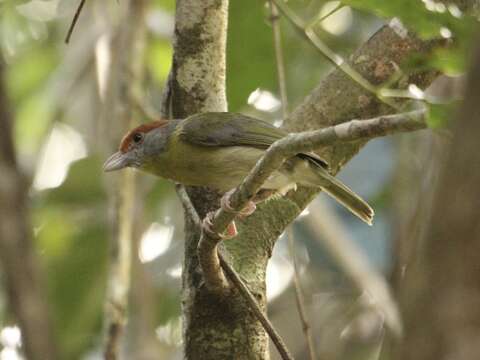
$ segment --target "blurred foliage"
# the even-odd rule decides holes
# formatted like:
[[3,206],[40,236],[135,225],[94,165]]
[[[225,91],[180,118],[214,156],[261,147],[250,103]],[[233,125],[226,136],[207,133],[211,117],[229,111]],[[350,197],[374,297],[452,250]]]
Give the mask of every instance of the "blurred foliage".
[[[247,0],[240,2],[230,2],[230,8],[227,59],[227,92],[230,111],[238,111],[246,108],[248,96],[258,88],[267,90],[278,94],[276,63],[274,53],[270,8],[257,0]],[[282,46],[285,54],[286,76],[288,84],[290,105],[298,103],[309,91],[317,85],[327,70],[331,69],[330,63],[320,55],[317,49],[297,32],[286,19],[279,17],[282,29]],[[352,22],[348,24],[346,32],[340,36],[333,36],[323,29],[320,23],[315,28],[322,40],[332,47],[342,55],[346,56],[356,48],[360,42],[367,39],[376,23],[370,15],[357,13]],[[310,1],[306,12],[305,1],[294,0],[289,2],[290,6],[300,13],[305,13],[305,20],[312,20],[328,1]],[[256,41],[245,41],[245,34],[252,34]],[[341,17],[338,21],[344,21]]]
[[152,39],[148,44],[147,55],[146,53],[147,61],[147,65],[148,69],[153,76],[154,81],[161,86],[167,77],[171,66],[171,61],[169,61],[172,57],[172,47],[170,42],[164,39]]
[[102,160],[97,157],[88,157],[72,164],[69,170],[68,176],[63,183],[61,187],[51,190],[46,196],[46,201],[50,204],[56,206],[71,206],[75,205],[82,209],[93,206],[105,205],[107,199],[106,198],[102,182],[100,176],[91,176],[91,174],[96,174],[102,166]]
[[408,29],[412,30],[423,38],[428,39],[443,36],[441,29],[449,29],[455,37],[461,37],[470,33],[473,22],[465,19],[459,8],[454,5],[449,5],[442,2],[430,0],[419,1],[415,0],[392,1],[372,0],[341,0],[344,4],[374,13],[383,18],[399,18]]
[[[267,17],[263,9],[258,0],[246,0],[241,2],[235,1],[230,4],[227,56],[228,69],[227,76],[227,94],[230,110],[235,111],[246,105],[246,100],[249,94],[259,87],[272,91],[276,86],[276,78],[274,56],[272,42],[272,35],[267,22]],[[255,41],[245,41],[245,33],[255,34]],[[264,61],[269,58],[271,61]]]
[[370,0],[341,0],[344,4],[376,14],[386,19],[393,18],[399,19],[404,26],[424,39],[443,38],[448,40],[453,39],[455,44],[447,48],[437,48],[430,56],[426,57],[427,63],[431,66],[443,72],[451,75],[465,72],[465,59],[468,58],[472,36],[477,24],[475,18],[463,13],[456,5],[432,0],[416,1],[418,0],[392,1]]
[[101,314],[103,306],[108,255],[108,235],[106,223],[106,198],[101,177],[91,175],[97,173],[101,167],[100,159],[88,157],[72,164],[68,176],[61,186],[39,195],[34,213],[34,227],[38,228],[36,238],[38,247],[47,270],[49,295],[54,311],[54,322],[57,339],[64,359],[78,358],[85,348],[94,345],[101,327]]
[[459,101],[453,101],[448,103],[432,104],[429,105],[429,110],[427,119],[427,123],[430,128],[434,129],[445,128],[449,123],[456,113],[456,109],[457,110],[460,103]]
[[[0,48],[7,65],[7,85],[16,120],[15,135],[21,164],[32,177],[37,172],[43,151],[55,122],[66,122],[82,136],[88,156],[70,165],[67,177],[58,187],[45,190],[31,189],[32,215],[36,244],[48,276],[48,293],[54,319],[58,343],[64,359],[77,359],[99,345],[101,333],[101,320],[107,270],[109,229],[107,215],[106,186],[100,165],[105,156],[102,141],[98,135],[102,101],[98,89],[96,59],[100,36],[116,24],[115,12],[123,2],[88,2],[81,16],[70,45],[62,44],[65,33],[78,2],[71,0],[0,0]],[[443,37],[454,44],[434,50],[428,57],[414,57],[401,69],[408,72],[434,68],[448,74],[464,73],[474,21],[454,8],[439,2],[412,0],[343,0],[343,4],[352,6],[332,15],[334,25],[344,21],[345,29],[335,31],[325,22],[317,23],[314,28],[318,36],[335,51],[346,58],[386,20],[396,16],[407,27],[424,38]],[[258,88],[279,97],[269,9],[257,0],[230,1],[227,65],[227,86],[230,111],[253,112],[260,117],[272,120],[281,116],[278,107],[265,112],[247,104],[248,96]],[[153,0],[147,9],[148,37],[146,58],[145,101],[158,108],[162,89],[171,65],[171,38],[175,0]],[[286,19],[280,18],[289,98],[292,109],[332,68],[315,47],[294,30]],[[172,185],[142,176],[141,192],[144,203],[143,223],[139,225],[139,235],[154,221],[167,214],[180,222],[180,213],[172,213],[168,207],[174,197]],[[181,311],[178,290],[180,280],[155,271],[146,275],[151,277],[155,302],[152,316],[157,327],[178,317]],[[320,0],[289,0],[288,5],[307,22],[316,18],[327,4],[331,9],[332,2]],[[455,104],[435,104],[430,107],[429,126],[441,127]],[[325,260],[326,256],[319,250],[310,252],[313,267]],[[182,253],[179,249],[168,253],[169,261],[179,264]],[[3,296],[0,289],[0,323],[9,318],[2,300]],[[388,200],[388,188],[379,185],[379,193],[371,196]]]

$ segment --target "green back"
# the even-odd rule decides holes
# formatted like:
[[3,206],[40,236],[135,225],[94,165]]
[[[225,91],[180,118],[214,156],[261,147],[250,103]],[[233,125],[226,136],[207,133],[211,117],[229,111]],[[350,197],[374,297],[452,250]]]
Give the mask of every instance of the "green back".
[[264,121],[240,114],[236,113],[202,113],[190,117],[185,120],[181,126],[180,136],[183,140],[195,145],[212,146],[249,146],[264,149],[268,148],[274,142],[286,136],[285,132]]
[[[218,112],[198,114],[191,116],[184,120],[180,126],[180,130],[179,135],[182,140],[193,145],[200,145],[209,147],[246,146],[262,149],[266,149],[276,141],[286,136],[287,133],[267,122],[238,113]],[[324,160],[314,153],[302,153],[297,155],[298,156],[324,168],[328,169],[328,165]]]

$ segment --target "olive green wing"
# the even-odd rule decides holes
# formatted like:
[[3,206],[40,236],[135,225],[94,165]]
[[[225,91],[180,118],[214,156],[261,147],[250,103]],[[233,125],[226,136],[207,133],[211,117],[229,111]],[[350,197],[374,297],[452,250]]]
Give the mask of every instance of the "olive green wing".
[[[266,149],[276,141],[286,136],[288,134],[280,129],[275,127],[267,122],[238,113],[219,112],[217,113],[204,113],[191,116],[183,121],[180,130],[179,135],[182,140],[195,145],[210,146],[248,146],[262,149]],[[315,154],[311,153],[305,154],[298,154],[299,157],[307,159],[324,168],[328,168],[328,164],[322,159]]]
[[181,126],[180,135],[181,139],[195,145],[212,146],[250,146],[262,149],[266,149],[274,142],[286,136],[285,132],[264,121],[240,114],[236,113],[202,113],[190,117],[185,120]]

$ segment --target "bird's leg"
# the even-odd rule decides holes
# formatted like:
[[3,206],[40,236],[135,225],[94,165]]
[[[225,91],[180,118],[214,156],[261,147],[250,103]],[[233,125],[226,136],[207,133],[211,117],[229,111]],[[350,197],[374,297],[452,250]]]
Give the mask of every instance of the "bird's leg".
[[246,205],[242,210],[238,211],[235,210],[231,207],[230,202],[230,197],[236,189],[232,189],[224,194],[221,199],[220,201],[222,209],[227,212],[237,214],[242,217],[247,217],[251,215],[256,210],[256,206],[255,202],[251,201],[248,201]]
[[213,231],[212,228],[213,224],[212,222],[215,215],[215,212],[209,212],[205,217],[202,222],[202,229],[212,237],[220,237],[221,240],[226,240],[230,239],[234,237],[238,234],[235,223],[233,220],[227,227],[227,228],[224,233],[220,234]]

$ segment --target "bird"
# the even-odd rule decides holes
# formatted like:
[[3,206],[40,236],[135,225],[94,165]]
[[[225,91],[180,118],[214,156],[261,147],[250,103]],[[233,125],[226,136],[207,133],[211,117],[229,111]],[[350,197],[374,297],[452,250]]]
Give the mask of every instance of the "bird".
[[[188,186],[205,186],[225,193],[221,201],[221,206],[228,211],[232,211],[228,201],[229,196],[243,180],[272,144],[288,135],[285,131],[265,121],[238,113],[224,112],[207,112],[193,115],[184,119],[158,120],[143,124],[129,131],[122,139],[118,150],[106,160],[103,167],[104,171],[108,172],[130,167]],[[328,163],[314,152],[302,152],[286,160],[282,166],[269,177],[255,196],[239,214],[247,217],[254,211],[257,203],[276,197],[285,195],[289,190],[296,190],[297,185],[322,189],[364,222],[372,226],[374,212],[370,205],[329,172]]]

